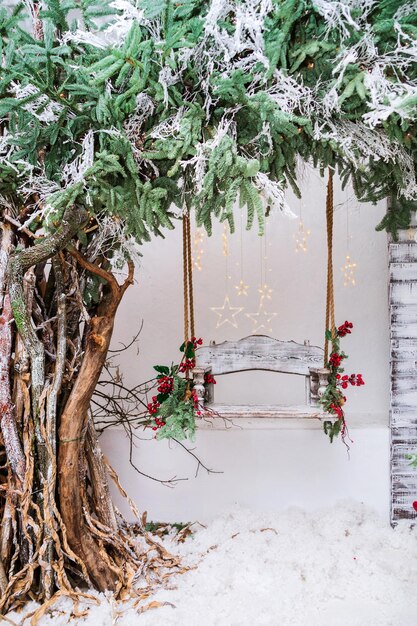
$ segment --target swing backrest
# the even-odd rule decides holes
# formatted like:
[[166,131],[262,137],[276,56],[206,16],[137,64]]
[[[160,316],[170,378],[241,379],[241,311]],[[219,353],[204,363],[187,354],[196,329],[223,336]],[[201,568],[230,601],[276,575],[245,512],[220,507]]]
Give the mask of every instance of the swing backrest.
[[[205,375],[210,373],[216,376],[244,371],[257,370],[263,370],[289,374],[305,376],[305,407],[293,407],[275,407],[267,412],[268,416],[277,417],[287,416],[294,417],[318,417],[317,408],[320,396],[323,394],[328,383],[329,370],[323,368],[324,351],[321,347],[311,346],[307,340],[302,344],[291,341],[281,341],[264,335],[253,335],[237,341],[226,341],[220,344],[213,343],[197,350],[196,363],[193,374],[195,388],[202,412],[206,408],[219,408],[214,403],[214,391],[213,384],[205,384]],[[242,407],[229,407],[219,409],[220,414],[232,410],[234,416],[243,416]],[[266,416],[265,407],[259,413]]]
[[208,346],[200,348],[197,352],[197,366],[209,368],[214,376],[252,370],[262,370],[306,376],[310,376],[310,368],[323,368],[323,348],[309,345],[307,341],[302,344],[291,341],[282,341],[263,335],[252,335],[236,341],[228,341],[218,344],[212,343]]

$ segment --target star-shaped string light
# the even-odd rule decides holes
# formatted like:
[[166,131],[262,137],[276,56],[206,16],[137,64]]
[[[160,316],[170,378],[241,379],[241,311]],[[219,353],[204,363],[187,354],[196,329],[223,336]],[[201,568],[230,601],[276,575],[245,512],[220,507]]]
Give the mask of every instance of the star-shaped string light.
[[346,254],[346,261],[345,265],[341,269],[343,274],[344,282],[344,287],[350,286],[354,287],[356,284],[356,272],[357,264],[351,260],[350,254]]
[[305,228],[304,223],[301,219],[298,224],[298,229],[294,237],[296,245],[295,249],[297,253],[300,251],[307,252],[308,248],[308,238],[311,234],[311,230]]
[[262,283],[259,288],[258,292],[260,295],[260,302],[262,303],[264,299],[266,299],[271,300],[273,291],[274,290],[265,283]]
[[272,328],[270,324],[271,320],[278,314],[275,312],[267,312],[263,306],[261,302],[257,313],[247,313],[246,316],[251,319],[254,325],[253,334],[258,334],[262,330],[269,332],[272,332]]
[[229,295],[226,295],[224,301],[223,305],[220,307],[210,307],[211,311],[217,315],[218,319],[216,325],[217,329],[225,324],[229,324],[235,328],[239,327],[235,318],[242,311],[244,307],[232,307],[230,303]]
[[248,295],[249,285],[245,283],[243,279],[241,279],[239,283],[236,285],[235,286],[236,291],[238,296],[246,296]]

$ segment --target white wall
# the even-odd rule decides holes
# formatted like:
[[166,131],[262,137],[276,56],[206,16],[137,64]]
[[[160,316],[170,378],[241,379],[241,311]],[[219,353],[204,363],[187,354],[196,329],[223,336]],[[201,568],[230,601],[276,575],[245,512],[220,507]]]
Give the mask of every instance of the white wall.
[[[121,482],[142,511],[146,510],[150,520],[183,521],[198,520],[203,523],[238,504],[259,511],[276,512],[294,506],[312,509],[333,504],[349,497],[373,507],[388,521],[389,517],[389,428],[368,424],[367,428],[351,428],[350,452],[340,441],[330,444],[319,425],[295,428],[278,427],[260,428],[255,425],[241,429],[205,429],[198,432],[195,446],[190,446],[208,468],[220,473],[207,473],[201,466],[196,477],[197,464],[194,459],[175,443],[152,440],[136,442],[133,458],[135,464],[150,475],[169,480],[175,477],[182,479],[171,488],[136,474],[128,463],[128,441],[123,430],[105,431],[101,439],[104,450],[119,475]],[[117,504],[129,519],[133,519],[128,507],[117,491],[113,489]]]
[[[150,481],[142,482],[128,465],[126,442],[122,443],[123,435],[114,432],[103,439],[105,451],[121,472],[141,508],[148,508],[152,517],[179,518],[214,514],[218,502],[222,507],[237,500],[253,505],[266,506],[269,500],[280,506],[296,501],[300,503],[327,501],[350,494],[374,504],[382,511],[388,510],[388,466],[389,342],[387,298],[387,243],[385,234],[374,231],[384,212],[383,204],[376,206],[357,203],[351,189],[343,192],[335,180],[335,227],[334,246],[336,321],[341,324],[346,318],[354,323],[354,333],[344,340],[344,349],[349,355],[347,369],[351,372],[361,372],[366,382],[365,387],[350,390],[346,409],[347,419],[372,423],[372,429],[358,428],[348,461],[342,444],[338,442],[331,447],[322,432],[304,431],[288,432],[281,428],[264,431],[202,432],[198,435],[196,452],[203,455],[208,465],[225,471],[223,475],[193,477],[193,460],[161,442],[141,443],[135,460],[142,470],[165,478],[174,474],[190,478],[170,492]],[[268,219],[266,242],[269,269],[266,281],[273,289],[272,300],[265,303],[275,313],[270,334],[279,339],[310,340],[312,344],[323,345],[326,267],[325,184],[316,171],[306,169],[302,184],[303,202],[287,193],[289,205],[311,231],[307,252],[296,253],[294,237],[298,222],[277,214]],[[183,334],[181,227],[177,227],[165,240],[155,240],[142,247],[143,257],[135,286],[128,290],[119,315],[114,341],[128,342],[143,320],[139,356],[131,352],[121,365],[126,381],[133,384],[152,377],[152,364],[176,362]],[[195,271],[197,335],[209,340],[237,339],[251,333],[252,323],[243,313],[256,311],[258,306],[257,290],[260,281],[262,241],[254,230],[242,236],[243,278],[251,286],[248,297],[236,298],[234,286],[240,279],[240,226],[237,218],[237,233],[230,238],[229,274],[233,277],[226,282],[225,258],[222,254],[222,225],[216,225],[211,241],[205,237],[201,272]],[[227,402],[284,404],[303,401],[303,383],[297,378],[260,372],[222,377],[216,388],[217,400]],[[227,284],[233,306],[244,306],[246,310],[236,318],[240,326],[236,329],[227,324],[216,329],[216,316],[209,308],[223,304]],[[347,225],[350,233],[350,255],[357,264],[357,287],[344,287],[341,269],[347,252]],[[379,489],[375,485],[376,476],[381,476]]]

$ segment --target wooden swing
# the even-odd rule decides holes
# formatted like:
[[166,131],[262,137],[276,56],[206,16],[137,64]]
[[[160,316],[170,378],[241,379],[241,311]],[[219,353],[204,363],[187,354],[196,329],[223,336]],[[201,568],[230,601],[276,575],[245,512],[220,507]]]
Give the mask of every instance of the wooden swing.
[[[209,346],[202,347],[197,350],[196,363],[192,373],[194,388],[198,396],[202,416],[217,414],[227,419],[244,418],[297,418],[335,421],[335,416],[324,411],[318,401],[327,388],[329,371],[326,367],[328,360],[328,341],[326,337],[324,349],[317,346],[311,346],[308,340],[301,344],[294,341],[281,341],[265,335],[252,335],[236,341],[226,341],[217,345],[213,340]],[[204,383],[206,374],[216,376],[252,370],[261,370],[305,376],[305,405],[271,405],[222,405],[214,403],[214,389],[212,384],[208,385]],[[332,253],[333,231],[333,172],[329,170],[326,200],[327,241],[328,247],[327,272],[326,315],[326,329],[334,329],[334,302]],[[194,317],[193,312],[190,231],[190,226],[188,216],[184,224],[184,285],[185,337],[188,337],[188,326],[190,321],[191,336],[194,336]]]

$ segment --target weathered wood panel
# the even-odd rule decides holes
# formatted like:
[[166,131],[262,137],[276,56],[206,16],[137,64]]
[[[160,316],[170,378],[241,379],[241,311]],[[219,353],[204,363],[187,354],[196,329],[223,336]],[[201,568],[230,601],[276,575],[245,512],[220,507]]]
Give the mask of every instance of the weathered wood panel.
[[415,453],[416,438],[405,441],[395,442],[392,443],[393,458],[392,463],[392,473],[406,475],[415,476],[415,469],[410,464],[410,455]]
[[207,406],[206,413],[208,415],[216,414],[227,419],[253,418],[276,419],[316,419],[321,420],[325,419],[334,421],[334,417],[327,414],[316,407],[312,407],[307,405],[293,406],[260,405],[250,406],[247,405],[237,406],[217,404],[212,404]]
[[417,302],[408,306],[399,304],[391,306],[390,315],[394,320],[397,320],[405,318],[415,320],[417,317]]
[[417,262],[407,261],[409,262],[390,262],[389,277],[392,282],[401,282],[417,281]]
[[280,341],[267,336],[256,335],[247,337],[235,342],[229,341],[200,348],[197,352],[197,366],[210,366],[214,375],[224,374],[252,370],[264,370],[309,376],[309,367],[323,367],[323,349],[319,347],[300,344],[293,341]]
[[417,515],[413,507],[413,503],[416,499],[415,495],[416,483],[415,472],[412,474],[402,474],[392,473],[392,522],[395,523],[400,520],[409,520],[414,524]]
[[[417,392],[417,376],[412,375],[408,377],[393,378],[392,383],[391,389],[393,397],[402,397],[411,393]],[[415,406],[414,404],[411,406]]]
[[417,243],[411,242],[404,243],[390,243],[389,248],[390,261],[394,263],[399,262],[414,262],[417,257]]
[[397,361],[392,361],[391,366],[391,374],[396,378],[406,378],[412,376],[417,376],[417,359],[409,359],[411,360]]
[[[414,407],[392,407],[391,412],[391,440],[402,441],[404,438],[404,429],[416,429],[417,434],[417,409]],[[412,435],[408,434],[407,436],[412,439]]]
[[399,243],[389,243],[389,276],[390,280],[389,293],[391,348],[391,404],[390,417],[391,439],[391,520],[394,525],[400,520],[408,520],[414,524],[417,514],[413,507],[413,502],[417,500],[417,471],[410,466],[410,455],[417,452],[417,242],[413,239],[417,230],[415,229],[399,232]]
[[390,311],[391,329],[391,339],[405,339],[409,338],[413,339],[417,339],[417,303],[415,304],[410,304],[407,306],[402,306],[396,305],[392,306]]
[[417,343],[415,339],[411,337],[412,338],[391,339],[391,361],[408,361],[417,360]]
[[390,285],[390,304],[413,305],[417,302],[417,281],[405,281],[403,282],[392,282]]
[[392,337],[396,339],[399,338],[411,338],[415,340],[417,337],[417,330],[416,326],[412,325],[407,325],[395,323],[392,323],[391,327]]

